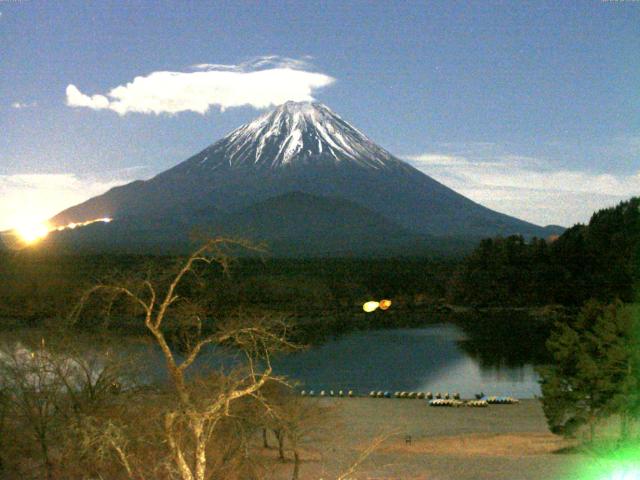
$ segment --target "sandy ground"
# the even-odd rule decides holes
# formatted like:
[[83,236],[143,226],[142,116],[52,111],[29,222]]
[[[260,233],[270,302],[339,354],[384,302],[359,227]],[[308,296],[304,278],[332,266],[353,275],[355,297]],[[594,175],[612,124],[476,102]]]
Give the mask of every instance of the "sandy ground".
[[[535,400],[525,400],[515,405],[496,405],[485,408],[428,407],[425,400],[378,399],[362,398],[353,399],[334,398],[318,400],[321,406],[330,407],[325,430],[309,441],[302,454],[301,479],[334,479],[343,472],[381,435],[388,436],[358,467],[350,479],[405,479],[460,480],[494,479],[505,480],[569,480],[574,478],[575,468],[589,459],[580,455],[553,453],[571,444],[549,432],[539,402]],[[276,478],[290,478],[291,468],[291,464],[283,466]]]

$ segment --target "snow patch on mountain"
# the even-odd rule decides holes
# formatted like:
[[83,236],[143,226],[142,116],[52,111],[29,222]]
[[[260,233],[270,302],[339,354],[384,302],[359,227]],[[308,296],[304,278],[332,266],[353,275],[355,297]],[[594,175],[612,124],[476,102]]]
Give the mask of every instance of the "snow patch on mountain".
[[261,168],[275,169],[298,162],[309,163],[318,163],[329,162],[334,163],[349,162],[365,168],[380,169],[396,164],[400,161],[373,142],[359,131],[322,104],[305,102],[287,102],[271,112],[265,114],[235,130],[206,150],[205,157],[199,161],[203,167],[217,168],[219,162],[224,161],[231,167],[250,166]]

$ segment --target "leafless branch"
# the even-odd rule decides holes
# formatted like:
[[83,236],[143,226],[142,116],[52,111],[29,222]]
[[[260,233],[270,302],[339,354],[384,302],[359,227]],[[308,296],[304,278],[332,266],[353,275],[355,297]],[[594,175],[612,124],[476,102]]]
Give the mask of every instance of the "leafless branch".
[[346,480],[350,478],[367,458],[384,442],[390,437],[398,432],[390,432],[381,434],[375,437],[372,441],[360,454],[357,458],[350,466],[347,470],[338,476],[336,480]]

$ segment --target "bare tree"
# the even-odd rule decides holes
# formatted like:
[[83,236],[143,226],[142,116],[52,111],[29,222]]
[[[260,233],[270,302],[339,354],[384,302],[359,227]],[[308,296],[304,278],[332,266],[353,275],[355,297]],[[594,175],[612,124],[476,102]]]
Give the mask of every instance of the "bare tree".
[[304,443],[322,440],[322,434],[329,422],[331,408],[326,406],[322,407],[314,399],[300,397],[291,386],[277,382],[270,382],[261,390],[260,395],[265,399],[266,411],[260,413],[259,419],[263,432],[272,431],[277,441],[279,461],[286,462],[286,453],[290,452],[293,458],[293,467],[292,480],[298,480],[301,462],[301,448]]
[[[51,446],[56,424],[59,418],[58,413],[58,406],[64,393],[64,386],[54,371],[52,359],[48,351],[44,348],[44,343],[39,349],[31,350],[19,344],[12,348],[4,347],[0,353],[0,377],[3,381],[3,389],[5,393],[6,406],[14,420],[26,431],[35,442],[38,447],[43,478],[49,479],[53,478],[53,463],[51,457]],[[12,432],[17,435],[17,429]]]
[[[0,421],[3,425],[0,438],[11,438],[11,448],[23,448],[30,450],[36,445],[43,478],[52,478],[66,468],[66,464],[79,440],[74,434],[87,415],[95,415],[97,410],[113,403],[114,386],[119,386],[124,368],[122,360],[95,352],[81,354],[63,331],[55,331],[55,342],[45,342],[44,336],[38,336],[38,342],[29,341],[28,337],[22,342],[3,345],[0,349]],[[13,463],[16,471],[23,471],[30,463],[14,458]],[[24,459],[33,455],[23,455]]]
[[[180,355],[167,337],[167,321],[172,311],[179,307],[188,309],[189,304],[179,291],[188,275],[199,276],[198,266],[216,264],[228,271],[230,259],[229,247],[256,248],[246,241],[223,238],[210,239],[186,259],[166,285],[156,285],[150,277],[132,285],[106,284],[96,285],[84,294],[72,317],[76,319],[91,296],[104,293],[112,303],[119,295],[131,301],[141,312],[144,318],[144,324],[161,350],[176,397],[175,404],[164,413],[164,434],[176,472],[181,480],[205,480],[209,475],[208,447],[217,428],[231,415],[232,405],[243,398],[253,398],[264,401],[258,394],[269,380],[282,381],[273,375],[271,364],[272,352],[293,346],[287,340],[287,326],[282,320],[265,317],[252,319],[249,323],[237,321],[209,333],[204,331],[202,318],[196,308],[189,315],[173,317],[188,333],[181,347],[184,353]],[[235,374],[221,377],[216,389],[207,396],[203,396],[201,390],[195,390],[187,380],[186,373],[207,345],[225,345],[244,353],[244,368]]]

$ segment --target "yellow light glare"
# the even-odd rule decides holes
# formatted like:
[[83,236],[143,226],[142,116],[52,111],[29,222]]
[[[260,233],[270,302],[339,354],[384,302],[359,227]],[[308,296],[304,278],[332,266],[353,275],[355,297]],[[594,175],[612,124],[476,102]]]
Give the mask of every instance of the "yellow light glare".
[[370,313],[376,310],[379,306],[379,302],[375,301],[370,301],[365,303],[364,302],[363,309],[365,312]]
[[14,231],[25,244],[33,244],[46,237],[50,230],[47,224],[43,222],[24,222],[24,223],[14,228]]
[[112,219],[107,217],[81,222],[74,222],[61,226],[52,226],[46,222],[27,220],[20,222],[20,224],[13,228],[13,232],[19,239],[22,244],[22,246],[34,244],[48,236],[49,232],[68,230],[86,226],[97,222],[108,223],[112,221]]

